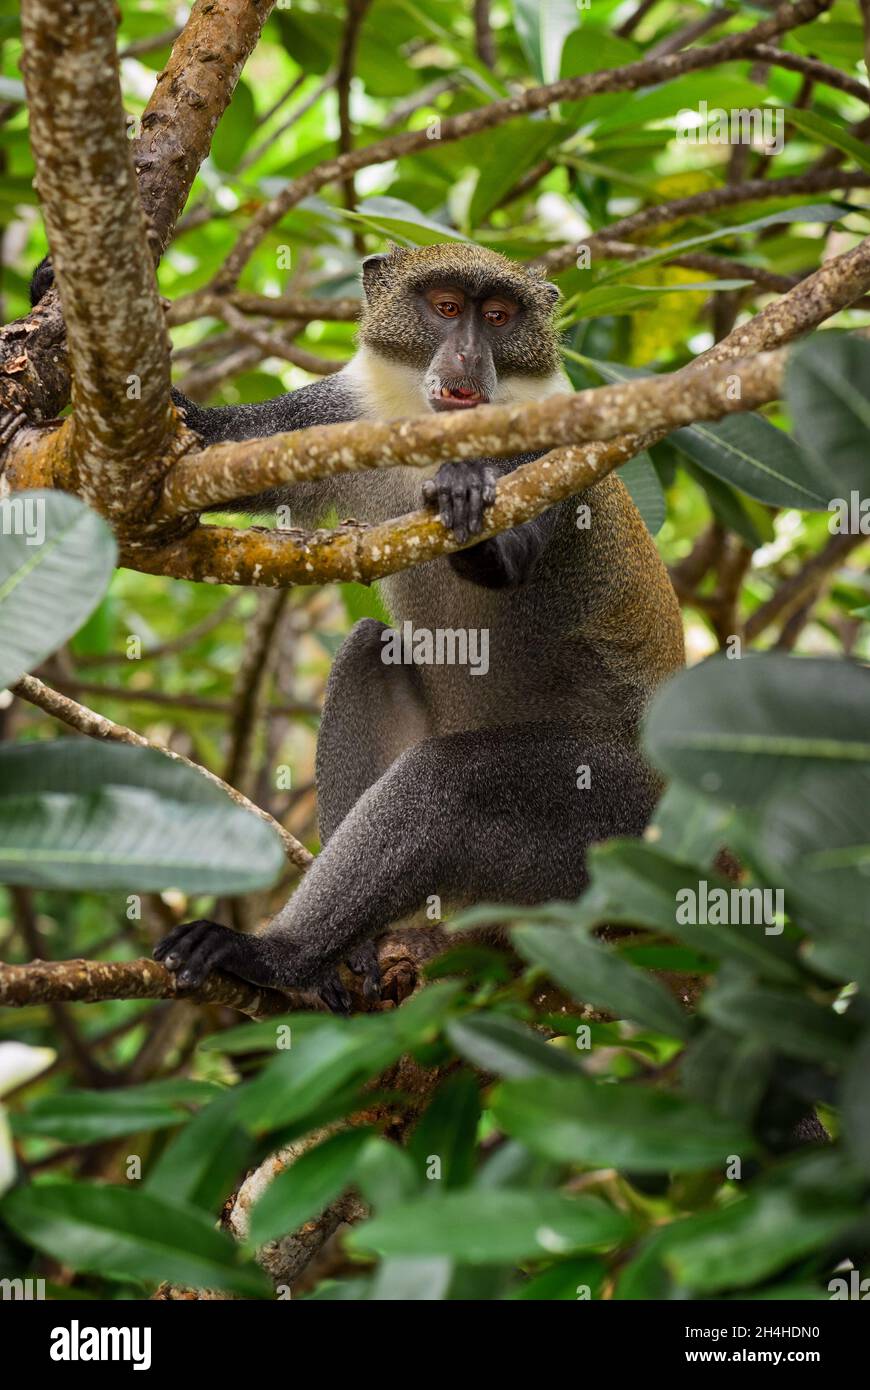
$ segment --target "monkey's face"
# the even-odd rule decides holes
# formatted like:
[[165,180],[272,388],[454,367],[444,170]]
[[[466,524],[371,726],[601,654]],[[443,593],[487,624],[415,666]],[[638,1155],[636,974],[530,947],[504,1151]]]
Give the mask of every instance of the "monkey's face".
[[559,291],[537,276],[497,254],[470,245],[453,243],[405,251],[393,247],[388,255],[370,257],[364,262],[363,277],[366,299],[359,340],[369,351],[420,370],[429,406],[435,411],[469,409],[495,400],[500,381],[507,377],[548,377],[558,368],[559,356],[552,315]]

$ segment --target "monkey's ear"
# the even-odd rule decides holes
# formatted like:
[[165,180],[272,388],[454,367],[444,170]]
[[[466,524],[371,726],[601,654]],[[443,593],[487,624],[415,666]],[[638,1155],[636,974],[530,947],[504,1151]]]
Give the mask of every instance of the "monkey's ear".
[[389,272],[398,262],[404,254],[404,249],[391,242],[387,242],[387,252],[373,254],[365,258],[362,262],[362,278],[364,291],[368,295],[377,285],[387,285],[389,281]]
[[387,285],[389,278],[389,270],[396,262],[401,254],[401,249],[392,243],[388,243],[388,250],[384,253],[378,253],[367,256],[362,262],[362,278],[364,291],[368,295],[378,285]]
[[544,279],[543,271],[537,267],[530,267],[529,272],[533,279],[536,283],[536,287],[542,290],[553,306],[561,299],[561,292],[558,286],[551,282]]

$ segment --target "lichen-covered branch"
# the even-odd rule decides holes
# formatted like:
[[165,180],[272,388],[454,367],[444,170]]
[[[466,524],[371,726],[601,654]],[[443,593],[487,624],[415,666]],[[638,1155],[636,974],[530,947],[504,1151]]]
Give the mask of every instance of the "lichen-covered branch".
[[551,397],[541,402],[478,407],[475,411],[386,422],[361,421],[307,429],[257,440],[216,445],[180,460],[166,478],[162,508],[167,517],[211,508],[242,496],[251,496],[286,484],[370,468],[401,466],[422,467],[449,460],[486,456],[509,457],[523,452],[572,445],[578,441],[606,440],[636,429],[673,428],[697,420],[717,419],[726,414],[753,409],[777,397],[785,359],[766,355],[704,371],[693,369],[690,383],[686,371]]
[[[113,999],[184,999],[197,1004],[221,1003],[257,1019],[290,1012],[319,1010],[325,1007],[310,995],[255,987],[230,975],[214,973],[200,989],[184,991],[177,988],[175,976],[159,963],[147,957],[130,961],[36,961],[22,965],[0,964],[0,1007],[22,1007],[59,1002],[100,1002]],[[442,929],[397,930],[383,937],[378,948],[382,982],[382,1008],[390,1008],[403,1001],[416,986],[422,966],[446,945]],[[359,1009],[367,1007],[359,980],[348,972],[347,987]]]
[[[40,197],[66,324],[74,409],[68,443],[75,492],[97,509],[112,517],[120,498],[122,509],[139,508],[160,484],[150,465],[166,451],[171,423],[169,392],[169,341],[146,239],[146,227],[127,139],[115,39],[118,14],[113,0],[22,0],[23,68],[28,97],[31,135]],[[112,265],[111,282],[104,273]]]
[[143,202],[150,216],[156,248],[164,250],[185,204],[194,179],[209,151],[216,125],[228,105],[242,69],[259,38],[276,0],[196,0],[142,117],[142,132],[134,144],[134,157]]
[[[186,200],[195,175],[208,152],[216,124],[229,102],[242,66],[254,46],[275,0],[197,0],[143,115],[143,133],[132,146],[142,202],[149,225],[149,239],[155,258],[164,248]],[[0,449],[25,421],[38,422],[55,418],[68,402],[70,385],[65,329],[58,291],[53,287],[29,315],[0,329]],[[96,106],[88,112],[88,125],[100,110]],[[41,7],[47,13],[56,8],[47,0]],[[86,39],[86,29],[77,20],[75,26]]]
[[253,1018],[267,1017],[310,1006],[298,997],[292,999],[276,991],[254,987],[234,977],[212,974],[201,988],[185,992],[177,989],[175,978],[163,965],[146,957],[131,961],[91,961],[80,959],[61,961],[35,961],[25,965],[0,964],[0,1007],[20,1007],[59,1002],[98,1002],[114,999],[185,999],[197,1003],[223,1004]]

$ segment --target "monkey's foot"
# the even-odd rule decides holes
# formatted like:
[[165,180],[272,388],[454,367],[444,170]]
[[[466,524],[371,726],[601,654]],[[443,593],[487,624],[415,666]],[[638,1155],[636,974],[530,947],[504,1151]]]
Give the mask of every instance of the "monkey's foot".
[[494,467],[473,460],[444,463],[433,478],[423,483],[423,504],[437,508],[441,523],[453,532],[457,541],[463,542],[481,530],[485,508],[493,504],[496,496],[497,474]]
[[[369,1006],[380,999],[381,973],[376,941],[370,940],[363,943],[348,955],[344,963],[353,974],[361,978],[363,998]],[[336,968],[328,972],[316,989],[321,999],[332,1012],[346,1014],[353,1012],[354,1000],[341,979],[339,970]]]

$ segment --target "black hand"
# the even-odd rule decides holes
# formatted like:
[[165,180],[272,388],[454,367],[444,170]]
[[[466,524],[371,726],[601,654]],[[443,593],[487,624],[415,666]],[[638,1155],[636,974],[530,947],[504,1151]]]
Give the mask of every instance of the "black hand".
[[[242,934],[205,918],[179,925],[159,942],[152,955],[176,976],[178,985],[184,989],[198,989],[213,971],[222,970],[257,986],[281,989],[318,990],[329,1007],[338,1012],[351,1012],[352,1002],[335,969],[328,969],[313,978],[307,973],[303,976],[294,969],[294,957],[286,941],[267,936],[259,937]],[[348,954],[346,963],[353,973],[362,977],[363,998],[370,1003],[379,997],[380,971],[375,942],[362,943]]]
[[423,499],[425,504],[437,507],[441,523],[453,532],[456,540],[462,543],[482,529],[484,509],[495,502],[498,473],[492,465],[475,460],[444,463],[433,479],[426,481],[423,486]]
[[266,984],[268,981],[253,979],[258,963],[257,940],[206,919],[180,924],[158,943],[153,952],[155,959],[163,962],[167,969],[176,975],[178,985],[185,989],[199,988],[213,971],[222,969],[252,983]]
[[32,275],[30,286],[30,298],[31,306],[35,306],[43,298],[54,282],[54,274],[50,259],[46,256],[36,267]]

